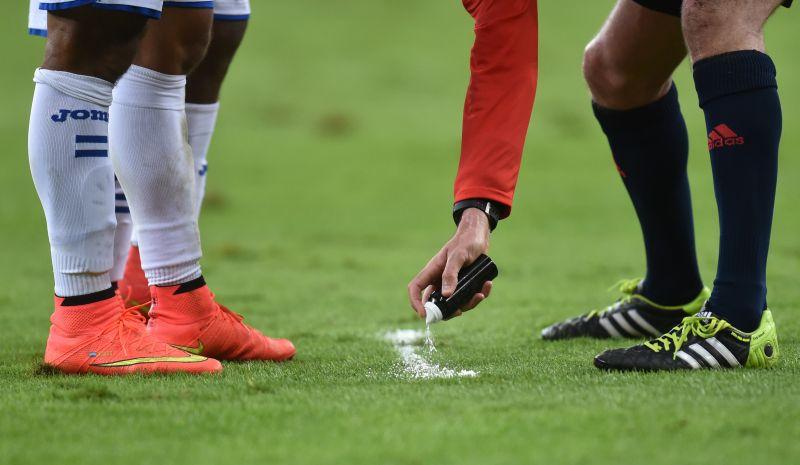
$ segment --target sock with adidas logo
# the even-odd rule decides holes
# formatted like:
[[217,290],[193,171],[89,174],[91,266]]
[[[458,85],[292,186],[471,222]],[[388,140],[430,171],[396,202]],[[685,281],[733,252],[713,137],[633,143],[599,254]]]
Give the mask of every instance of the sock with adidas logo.
[[639,292],[660,305],[683,305],[695,299],[703,288],[696,258],[690,190],[686,171],[688,156],[688,138],[686,126],[680,110],[677,91],[674,84],[665,96],[645,106],[629,110],[613,110],[593,104],[594,113],[608,139],[619,172],[637,213],[644,238],[647,263],[647,273]]
[[774,64],[766,54],[753,50],[726,53],[701,60],[694,64],[694,78],[701,107],[705,113],[715,192],[720,219],[720,242],[718,268],[710,303],[712,310],[742,331],[749,331],[758,327],[762,311],[766,306],[766,268],[777,179],[778,153],[782,122]]

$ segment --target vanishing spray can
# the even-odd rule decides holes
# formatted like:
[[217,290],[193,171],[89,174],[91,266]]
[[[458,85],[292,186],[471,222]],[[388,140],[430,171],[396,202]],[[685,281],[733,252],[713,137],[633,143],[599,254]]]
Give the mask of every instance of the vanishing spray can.
[[449,319],[462,307],[468,303],[482,288],[485,282],[495,279],[498,275],[498,269],[494,262],[487,256],[482,254],[471,264],[461,269],[459,273],[456,288],[450,297],[444,298],[439,291],[434,291],[424,306],[426,313],[426,324],[430,324]]

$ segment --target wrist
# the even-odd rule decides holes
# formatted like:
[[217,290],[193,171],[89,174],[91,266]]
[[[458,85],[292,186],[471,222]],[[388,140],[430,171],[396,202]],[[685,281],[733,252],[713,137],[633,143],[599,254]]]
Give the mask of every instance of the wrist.
[[466,199],[456,202],[453,208],[453,218],[456,224],[460,224],[463,214],[468,210],[476,209],[482,212],[488,221],[490,231],[494,230],[501,218],[508,216],[506,206],[487,199],[477,199]]
[[461,231],[466,230],[475,230],[484,231],[487,235],[491,230],[489,219],[483,211],[475,207],[471,207],[463,210],[457,229]]

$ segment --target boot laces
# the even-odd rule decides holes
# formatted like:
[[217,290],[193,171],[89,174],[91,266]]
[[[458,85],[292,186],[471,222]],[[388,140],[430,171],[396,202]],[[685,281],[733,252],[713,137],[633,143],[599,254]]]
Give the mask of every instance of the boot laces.
[[674,359],[678,352],[688,339],[691,334],[705,339],[714,336],[720,331],[731,326],[728,322],[715,317],[701,316],[695,316],[684,317],[681,323],[660,337],[644,343],[645,346],[656,352],[663,350],[668,351],[672,350]]
[[240,324],[249,329],[251,328],[248,325],[243,323],[244,316],[237,313],[231,310],[227,307],[218,303],[215,297],[215,295],[212,291],[211,298],[214,303],[220,310],[217,314],[217,318],[221,318],[237,324]]
[[623,295],[615,303],[600,310],[593,310],[586,314],[584,318],[586,319],[590,319],[596,316],[603,316],[618,309],[632,300],[633,296],[642,280],[642,278],[633,278],[631,279],[623,279],[611,286],[608,290],[609,292],[616,291]]
[[139,306],[135,306],[124,310],[117,319],[108,325],[102,333],[116,332],[116,338],[122,347],[123,353],[127,355],[129,348],[134,348],[138,350],[148,350],[159,343],[148,336],[145,330],[146,319],[139,311]]
[[[119,289],[120,296],[127,296],[123,299],[126,305],[131,303],[130,297],[132,294],[133,286],[126,283],[125,287],[126,293],[122,293],[122,288]],[[151,304],[151,300],[150,300],[137,304],[134,308],[139,309],[140,313],[145,314],[147,309],[145,308]]]
[[232,321],[236,323],[240,323],[247,327],[243,322],[244,318],[245,317],[231,310],[225,306],[220,304],[217,304],[221,310],[220,315],[224,318]]

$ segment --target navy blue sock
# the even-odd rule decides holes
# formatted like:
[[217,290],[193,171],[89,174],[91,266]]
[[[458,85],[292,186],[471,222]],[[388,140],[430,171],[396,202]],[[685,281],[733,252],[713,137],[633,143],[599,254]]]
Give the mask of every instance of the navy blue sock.
[[688,303],[695,299],[703,288],[696,257],[690,190],[686,171],[688,156],[688,137],[685,123],[679,107],[677,90],[674,85],[664,97],[643,107],[623,111],[613,110],[593,105],[595,115],[607,137],[620,175],[635,208],[644,238],[647,266],[647,273],[640,290],[643,295],[661,305],[679,305]]
[[694,78],[701,107],[704,111],[709,136],[708,140],[720,223],[720,242],[718,268],[712,295],[709,302],[712,311],[723,317],[738,329],[749,331],[758,327],[762,312],[766,305],[766,268],[777,179],[778,153],[782,122],[781,111],[773,62],[766,54],[750,50],[727,53],[698,61],[694,66]]

